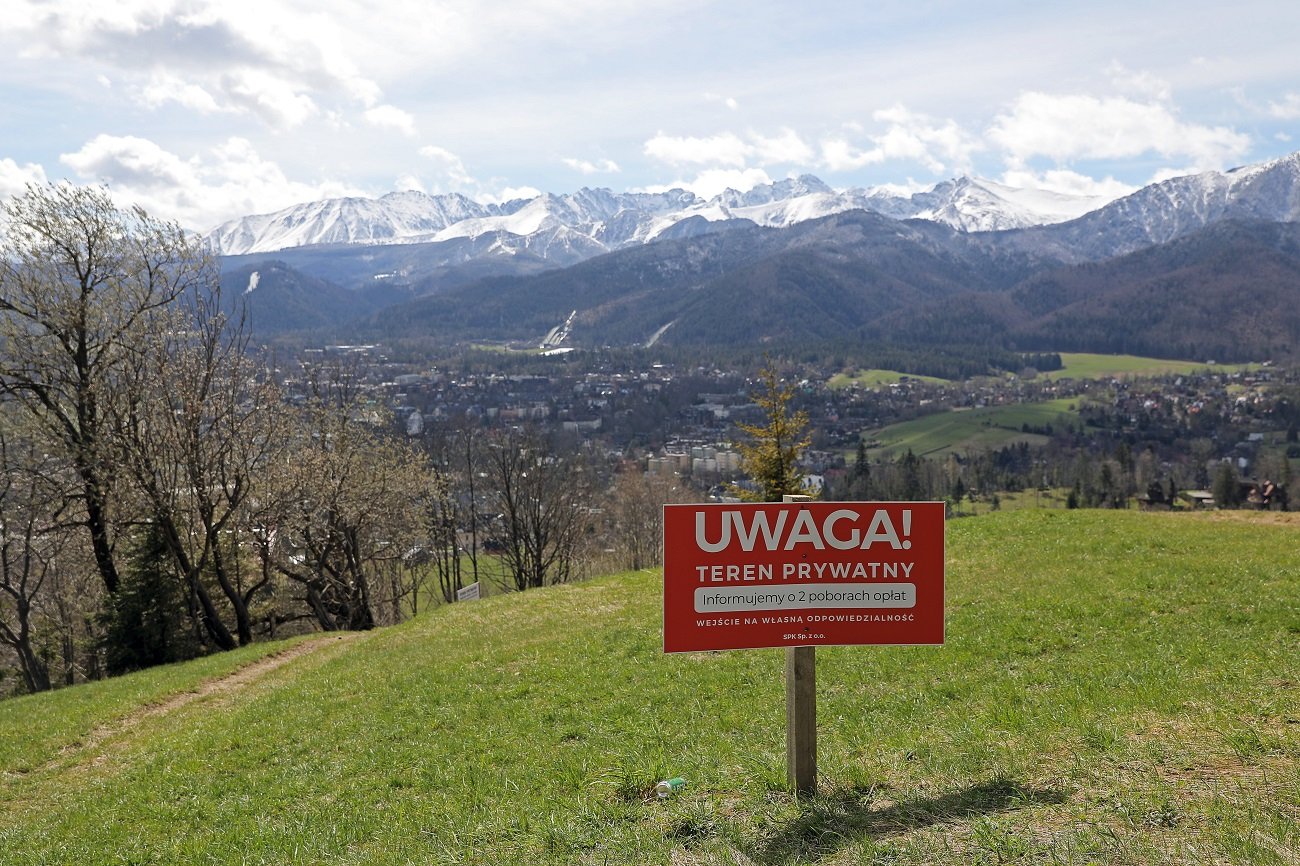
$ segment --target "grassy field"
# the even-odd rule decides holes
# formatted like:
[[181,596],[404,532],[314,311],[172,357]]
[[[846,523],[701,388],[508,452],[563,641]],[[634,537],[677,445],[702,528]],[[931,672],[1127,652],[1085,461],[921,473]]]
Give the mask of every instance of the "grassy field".
[[1063,369],[1044,374],[1047,378],[1054,379],[1064,378],[1091,379],[1132,376],[1182,375],[1198,371],[1213,370],[1223,372],[1236,372],[1251,369],[1258,365],[1240,364],[1224,364],[1209,366],[1203,361],[1183,361],[1149,358],[1127,355],[1106,355],[1082,353],[1061,353]]
[[964,453],[969,449],[982,450],[1002,447],[1024,441],[1034,445],[1044,444],[1048,437],[1038,434],[1021,432],[1026,424],[1033,428],[1057,427],[1076,422],[1079,416],[1071,407],[1078,401],[1071,399],[1061,399],[1041,403],[994,406],[938,413],[888,426],[866,434],[868,439],[880,442],[879,446],[869,449],[869,455],[874,459],[881,457],[892,458],[910,448],[917,456],[940,456],[950,453]]
[[[1294,864],[1300,861],[1300,524],[1286,515],[1164,515],[1091,511],[1021,511],[953,521],[948,530],[947,646],[940,648],[825,648],[818,653],[821,791],[795,799],[784,784],[782,653],[778,650],[665,656],[660,651],[661,575],[645,572],[440,608],[394,629],[256,651],[0,703],[0,864],[406,864],[411,863],[672,864]],[[684,792],[662,802],[649,795],[655,781],[675,774],[688,780]]]
[[[1203,361],[1191,361],[1160,359],[1128,355],[1110,355],[1086,353],[1060,353],[1063,364],[1063,369],[1042,374],[1045,378],[1104,379],[1102,378],[1178,375],[1207,370],[1235,372],[1257,369],[1256,364],[1222,364],[1210,365]],[[826,384],[833,389],[841,389],[853,386],[873,388],[896,383],[905,378],[932,384],[943,384],[948,380],[884,369],[861,369],[851,373],[845,372],[834,375]]]
[[941,384],[949,380],[934,377],[904,373],[898,371],[881,369],[861,369],[851,373],[839,373],[832,377],[827,384],[831,389],[842,389],[854,386],[866,388],[875,388],[884,385],[894,384],[906,379],[934,384]]

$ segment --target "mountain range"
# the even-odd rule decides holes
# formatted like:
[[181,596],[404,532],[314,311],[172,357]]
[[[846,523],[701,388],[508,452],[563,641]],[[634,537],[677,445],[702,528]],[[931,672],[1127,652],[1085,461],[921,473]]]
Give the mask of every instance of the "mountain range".
[[615,193],[607,189],[584,188],[567,195],[545,194],[498,204],[481,204],[458,193],[435,195],[412,191],[390,193],[378,199],[342,198],[297,205],[274,213],[243,217],[220,225],[206,236],[210,247],[217,254],[231,256],[326,244],[434,244],[491,237],[481,254],[510,255],[526,251],[563,265],[598,254],[671,237],[680,224],[744,219],[763,226],[782,227],[848,210],[863,209],[898,219],[919,218],[941,222],[963,231],[989,231],[1053,223],[1075,218],[1106,203],[1104,199],[1014,188],[986,180],[964,177],[940,183],[928,190],[907,194],[857,189],[836,191],[811,174],[739,191],[729,189],[707,200],[681,188],[659,193]]
[[[835,191],[810,175],[702,200],[687,191],[622,194],[588,189],[487,206],[463,197],[397,193],[375,200],[346,198],[227,223],[207,238],[222,257],[225,281],[249,302],[259,331],[330,329],[342,335],[429,337],[440,342],[488,339],[539,342],[562,322],[570,346],[819,340],[987,343],[1007,348],[1118,350],[1219,357],[1287,353],[1300,333],[1289,312],[1300,307],[1300,258],[1294,224],[1300,221],[1300,153],[1268,163],[1165,180],[1110,203],[1045,194],[962,177],[907,196],[859,190]],[[1214,315],[1183,315],[1192,308]]]

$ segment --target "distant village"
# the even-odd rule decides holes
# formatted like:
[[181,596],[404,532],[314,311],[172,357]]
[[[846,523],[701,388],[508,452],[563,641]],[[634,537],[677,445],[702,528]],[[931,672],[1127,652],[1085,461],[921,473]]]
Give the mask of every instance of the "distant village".
[[[1119,455],[1116,471],[1132,475],[1131,494],[1141,501],[1156,476],[1177,488],[1185,505],[1206,505],[1217,470],[1230,465],[1244,498],[1270,474],[1289,482],[1293,460],[1300,457],[1295,428],[1300,420],[1300,382],[1295,371],[1267,364],[1244,370],[1210,365],[1194,373],[1148,377],[1131,375],[1084,379],[1051,377],[1032,371],[951,382],[904,375],[879,385],[831,382],[841,370],[789,365],[782,373],[799,387],[795,407],[808,413],[813,444],[802,456],[811,491],[841,494],[856,457],[887,464],[901,455],[877,452],[873,431],[936,413],[1067,400],[1078,411],[1075,424],[1027,428],[1006,447],[1032,445],[1038,467],[1057,466],[1043,482],[1062,487],[1080,480],[1059,468],[1084,457],[1103,463]],[[701,496],[726,497],[726,484],[742,477],[736,422],[760,423],[762,415],[752,398],[756,372],[656,362],[642,366],[607,355],[597,361],[572,352],[536,356],[523,372],[482,372],[391,360],[382,345],[320,347],[303,351],[303,362],[345,364],[399,434],[409,438],[432,437],[449,428],[535,428],[600,453],[625,469],[685,479]],[[956,454],[958,464],[975,460],[976,454]],[[1140,455],[1149,465],[1143,478],[1136,464]]]

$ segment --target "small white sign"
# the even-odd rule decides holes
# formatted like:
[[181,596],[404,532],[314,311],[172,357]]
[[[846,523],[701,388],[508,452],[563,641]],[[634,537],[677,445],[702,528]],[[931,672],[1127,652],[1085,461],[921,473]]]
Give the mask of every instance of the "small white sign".
[[479,600],[480,596],[480,586],[479,581],[458,590],[456,594],[457,601]]

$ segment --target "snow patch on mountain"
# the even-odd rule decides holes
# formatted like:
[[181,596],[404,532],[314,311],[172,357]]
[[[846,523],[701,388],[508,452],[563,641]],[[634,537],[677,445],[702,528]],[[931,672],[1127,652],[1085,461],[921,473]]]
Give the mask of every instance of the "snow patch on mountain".
[[473,243],[457,256],[468,258],[530,254],[556,264],[569,264],[601,253],[704,230],[708,223],[743,219],[761,226],[784,227],[854,209],[866,209],[894,219],[924,219],[942,223],[964,232],[987,232],[1063,223],[1081,219],[1118,219],[1137,242],[1161,243],[1227,215],[1293,221],[1300,218],[1300,153],[1267,164],[1175,178],[1146,188],[1117,201],[1009,186],[986,179],[960,177],[911,194],[886,188],[836,190],[809,174],[744,190],[727,190],[707,201],[682,188],[656,193],[615,193],[607,189],[582,189],[566,195],[546,194],[499,204],[482,204],[459,194],[433,195],[412,191],[391,193],[378,199],[344,198],[310,203],[226,222],[207,235],[209,247],[218,254],[236,255],[323,244]]
[[[815,177],[806,175],[739,191],[729,189],[707,201],[681,188],[659,193],[614,193],[607,189],[582,189],[567,195],[546,194],[502,204],[481,204],[459,194],[433,195],[411,191],[388,194],[378,199],[347,198],[314,202],[227,222],[207,234],[208,244],[218,254],[238,255],[320,244],[390,244],[432,243],[506,234],[524,238],[559,232],[594,255],[654,240],[679,223],[695,218],[712,222],[741,219],[763,226],[782,227],[862,207],[891,217],[933,219],[966,231],[1019,227],[1066,219],[1097,204],[1092,200],[1075,199],[962,178],[910,196],[857,189],[836,191]],[[546,247],[554,244],[552,237],[531,246]],[[497,246],[495,252],[517,252]]]
[[1300,152],[1265,163],[1242,167],[1223,172],[1209,172],[1172,178],[1143,188],[1064,225],[1062,238],[1075,256],[1090,257],[1119,255],[1156,244],[1167,243],[1224,219],[1244,219],[1277,222],[1300,222]]

